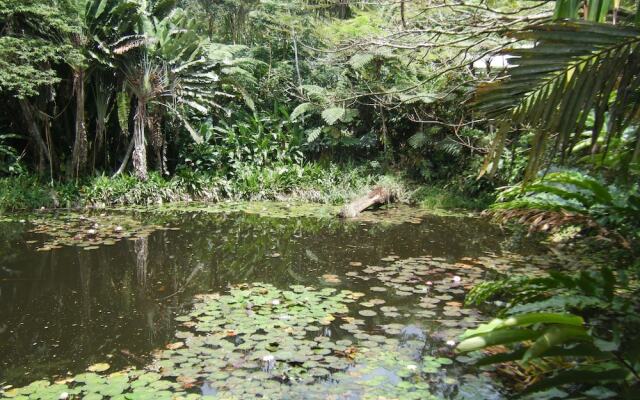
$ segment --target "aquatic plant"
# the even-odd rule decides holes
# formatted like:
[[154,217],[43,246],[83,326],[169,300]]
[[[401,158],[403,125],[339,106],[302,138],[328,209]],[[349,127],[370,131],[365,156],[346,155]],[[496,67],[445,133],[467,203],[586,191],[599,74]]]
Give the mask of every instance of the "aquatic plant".
[[[199,296],[193,310],[188,314],[177,318],[184,328],[176,334],[178,341],[167,345],[167,349],[156,353],[155,360],[143,370],[129,369],[104,376],[98,373],[109,370],[109,364],[101,363],[89,367],[88,372],[54,382],[38,381],[21,388],[3,390],[0,394],[3,398],[31,398],[35,399],[68,398],[99,399],[105,397],[117,399],[176,398],[197,398],[200,394],[220,398],[268,397],[273,398],[325,398],[329,396],[367,398],[387,396],[415,399],[436,399],[424,377],[436,372],[441,366],[451,364],[451,359],[427,357],[422,362],[418,358],[425,346],[422,340],[401,341],[379,335],[370,335],[356,327],[362,323],[350,318],[350,329],[359,342],[326,333],[339,329],[336,324],[338,320],[347,318],[348,306],[364,294],[329,288],[318,290],[302,286],[293,286],[288,290],[279,290],[268,284],[237,285],[225,295],[216,294]],[[381,368],[389,372],[383,374],[375,373]]]

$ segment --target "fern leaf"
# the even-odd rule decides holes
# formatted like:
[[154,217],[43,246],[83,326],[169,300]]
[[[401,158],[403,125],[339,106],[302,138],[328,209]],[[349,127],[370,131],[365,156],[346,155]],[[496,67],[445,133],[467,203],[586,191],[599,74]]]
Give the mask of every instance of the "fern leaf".
[[418,132],[410,137],[408,140],[409,145],[414,149],[420,149],[424,147],[428,142],[428,138],[426,134],[423,132]]
[[333,108],[325,109],[322,113],[322,117],[327,124],[329,125],[333,125],[344,116],[346,111],[344,108],[340,107],[331,107]]
[[291,112],[290,119],[293,121],[297,120],[299,117],[314,109],[315,106],[311,103],[303,103],[299,105]]
[[312,129],[311,129],[307,131],[307,143],[311,143],[318,139],[318,138],[322,132],[322,128],[320,127]]
[[355,54],[350,58],[349,63],[353,69],[360,69],[364,67],[368,64],[374,59],[374,55],[369,53],[358,53],[356,54]]
[[327,91],[326,89],[320,86],[316,85],[304,85],[300,86],[300,90],[301,89],[309,95],[312,96],[322,96],[326,95]]
[[255,102],[249,93],[245,88],[238,86],[236,86],[236,90],[240,93],[245,103],[249,108],[250,109],[255,112],[256,110]]

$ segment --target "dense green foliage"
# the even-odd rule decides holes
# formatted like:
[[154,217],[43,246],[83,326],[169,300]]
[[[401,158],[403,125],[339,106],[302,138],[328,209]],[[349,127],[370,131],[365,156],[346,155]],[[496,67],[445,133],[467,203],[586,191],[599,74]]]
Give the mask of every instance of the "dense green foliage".
[[[418,27],[432,18],[442,24],[459,11],[426,13],[420,3],[398,6],[299,1],[233,2],[110,0],[53,0],[43,3],[5,2],[0,21],[6,64],[0,65],[0,101],[8,112],[0,120],[0,133],[18,133],[29,140],[3,140],[4,146],[16,147],[22,167],[52,181],[126,172],[132,159],[134,175],[143,180],[147,178],[148,163],[165,177],[187,169],[208,175],[231,176],[243,165],[301,164],[310,161],[374,160],[387,168],[406,169],[413,178],[427,182],[446,181],[457,191],[468,190],[472,195],[493,185],[475,184],[474,175],[488,142],[485,137],[486,122],[476,122],[460,99],[467,94],[473,74],[461,67],[442,74],[444,60],[462,65],[485,52],[486,48],[452,49],[444,38],[435,46],[422,48],[420,37],[407,38],[407,46],[376,42],[375,37],[392,31],[398,20]],[[1,161],[4,174],[10,173],[8,166],[15,158]],[[486,10],[471,19],[476,22],[492,11]],[[482,33],[496,43],[500,40],[495,34]],[[519,12],[514,3],[504,9]],[[49,28],[36,31],[33,26]]]
[[221,199],[298,199],[339,204],[381,182],[404,194],[416,185],[424,186],[408,198],[427,206],[480,208],[497,196],[492,212],[503,220],[518,219],[533,230],[556,231],[568,224],[627,252],[618,263],[576,272],[561,271],[544,278],[520,276],[479,286],[471,297],[478,304],[496,297],[509,301],[504,318],[468,332],[459,350],[466,351],[508,344],[508,353],[485,358],[484,364],[518,360],[523,366],[541,362],[529,392],[545,390],[547,397],[609,398],[638,395],[640,361],[632,332],[638,327],[637,258],[640,239],[640,117],[640,14],[637,2],[616,0],[372,2],[285,0],[66,0],[28,1],[5,0],[0,6],[0,133],[0,211],[44,207],[99,206]]
[[621,188],[615,185],[608,186],[595,178],[574,171],[551,173],[526,185],[515,185],[504,190],[499,194],[497,203],[492,206],[492,210],[501,217],[507,219],[516,217],[525,219],[532,230],[552,231],[569,224],[580,225],[589,228],[594,228],[604,235],[616,235],[624,241],[627,246],[640,241],[640,199],[637,187],[629,188]]
[[[620,13],[620,2],[600,1],[579,1],[557,0],[554,22],[528,26],[524,29],[509,32],[509,36],[523,44],[507,51],[508,61],[511,67],[506,78],[482,85],[478,89],[477,105],[479,109],[501,120],[492,150],[486,160],[484,171],[496,172],[507,134],[511,128],[533,129],[534,133],[525,179],[531,179],[547,163],[556,159],[565,162],[572,157],[587,132],[590,139],[589,146],[594,157],[601,152],[604,159],[611,152],[626,159],[615,167],[626,180],[629,174],[637,178],[640,159],[640,135],[638,131],[637,102],[639,79],[640,32],[636,24],[635,12]],[[614,12],[609,19],[610,8]]]
[[[493,348],[477,365],[516,363],[534,380],[521,391],[532,398],[637,398],[640,393],[640,354],[637,342],[638,321],[638,240],[640,213],[637,181],[640,141],[637,118],[639,66],[637,45],[640,37],[636,26],[638,12],[621,13],[620,2],[557,0],[554,18],[563,21],[530,27],[509,33],[512,37],[533,42],[533,46],[525,46],[509,51],[511,68],[504,79],[479,88],[478,107],[501,120],[482,172],[498,172],[511,127],[532,130],[531,148],[523,183],[504,189],[492,210],[504,219],[518,218],[533,230],[553,231],[567,225],[595,230],[600,237],[609,237],[626,250],[616,258],[609,248],[609,257],[586,271],[552,271],[548,276],[516,276],[477,285],[467,299],[468,303],[483,304],[490,300],[501,299],[501,317],[465,333],[457,349],[462,352]],[[553,172],[536,177],[542,167],[551,168],[555,162],[586,168],[592,175],[574,171]]]
[[555,272],[545,277],[516,277],[477,285],[469,296],[468,301],[478,304],[497,296],[507,297],[511,302],[502,312],[506,316],[467,332],[458,349],[465,352],[483,348],[487,346],[508,345],[511,351],[489,355],[480,361],[479,365],[517,361],[525,365],[535,364],[537,368],[532,370],[541,380],[525,389],[527,393],[545,391],[547,396],[558,398],[586,396],[590,398],[635,398],[637,394],[637,369],[640,362],[636,333],[640,326],[637,311],[638,303],[637,270],[615,273],[604,265],[599,269],[574,273]]

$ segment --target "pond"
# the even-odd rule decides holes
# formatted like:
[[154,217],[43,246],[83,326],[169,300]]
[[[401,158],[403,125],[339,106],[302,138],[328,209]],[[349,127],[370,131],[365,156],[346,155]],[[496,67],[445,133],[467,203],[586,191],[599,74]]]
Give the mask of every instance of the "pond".
[[[496,381],[469,365],[474,356],[458,356],[453,350],[458,335],[484,318],[478,311],[464,307],[464,295],[474,283],[514,271],[545,269],[554,263],[544,248],[530,240],[504,231],[480,218],[465,216],[438,216],[403,207],[380,211],[350,222],[332,218],[333,209],[319,206],[257,203],[208,206],[154,207],[82,214],[67,213],[24,216],[0,223],[0,381],[5,386],[4,397],[59,398],[61,393],[86,398],[162,398],[207,396],[225,398],[430,398],[504,398],[505,392]],[[21,392],[13,388],[35,382]]]

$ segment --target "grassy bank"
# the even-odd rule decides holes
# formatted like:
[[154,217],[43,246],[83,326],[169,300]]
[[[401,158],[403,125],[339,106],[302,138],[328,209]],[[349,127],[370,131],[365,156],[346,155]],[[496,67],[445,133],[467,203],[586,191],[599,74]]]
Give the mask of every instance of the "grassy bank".
[[441,209],[481,209],[487,204],[486,198],[472,198],[441,187],[426,187],[413,182],[398,174],[387,171],[374,170],[366,166],[344,165],[321,166],[316,163],[303,166],[292,165],[266,168],[246,168],[239,171],[233,176],[225,177],[184,171],[166,179],[157,174],[151,174],[150,179],[143,182],[129,175],[124,175],[114,178],[99,176],[76,183],[55,183],[45,182],[34,176],[9,177],[0,179],[0,212],[49,208],[102,207],[122,205],[139,205],[191,201],[215,202],[228,199],[252,201],[271,200],[292,200],[330,204],[341,204],[365,193],[376,185],[384,185],[392,190],[400,202],[418,204],[426,208]]

